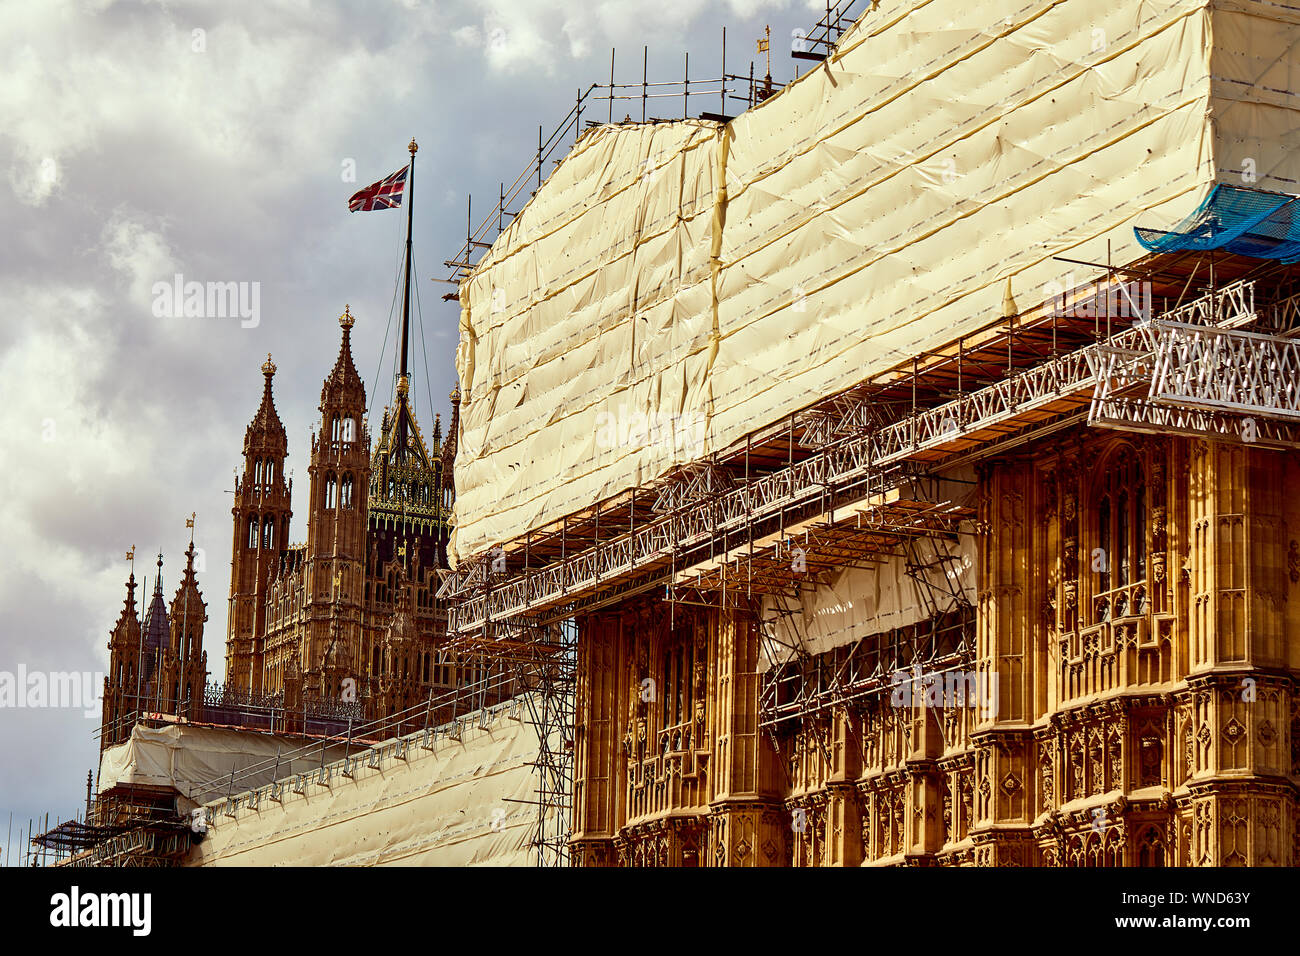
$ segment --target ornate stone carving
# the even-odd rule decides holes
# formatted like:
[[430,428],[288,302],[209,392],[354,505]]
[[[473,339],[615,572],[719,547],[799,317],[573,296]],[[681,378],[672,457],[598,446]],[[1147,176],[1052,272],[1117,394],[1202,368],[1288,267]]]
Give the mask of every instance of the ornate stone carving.
[[1044,809],[1052,809],[1054,805],[1054,772],[1055,768],[1054,743],[1051,739],[1040,742],[1039,752],[1040,774],[1040,791]]
[[1001,784],[1002,791],[1008,796],[1012,796],[1021,789],[1021,782],[1014,772],[1008,772],[1003,778]]

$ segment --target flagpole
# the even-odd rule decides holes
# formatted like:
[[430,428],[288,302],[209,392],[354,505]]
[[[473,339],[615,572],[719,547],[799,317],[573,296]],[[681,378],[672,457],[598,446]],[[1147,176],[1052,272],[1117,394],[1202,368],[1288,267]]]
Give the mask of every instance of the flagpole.
[[[415,157],[418,147],[413,137],[408,146],[411,156],[410,167],[407,179],[408,226],[406,244],[404,295],[401,340],[401,352],[399,382],[399,390],[404,394],[409,387],[408,358],[409,323],[412,257],[412,231],[414,195]],[[407,429],[406,414],[402,408],[405,402],[399,400],[398,419],[398,456],[404,459],[407,443]]]

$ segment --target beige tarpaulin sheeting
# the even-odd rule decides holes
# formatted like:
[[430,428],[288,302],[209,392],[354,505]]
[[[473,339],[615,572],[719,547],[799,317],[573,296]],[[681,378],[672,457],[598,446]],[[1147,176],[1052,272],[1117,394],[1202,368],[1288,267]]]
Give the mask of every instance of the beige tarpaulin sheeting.
[[302,784],[284,783],[276,801],[266,787],[256,794],[255,807],[249,807],[249,794],[242,794],[230,817],[224,800],[210,804],[210,831],[186,861],[192,865],[272,866],[367,865],[534,865],[537,853],[528,846],[537,818],[536,800],[538,739],[521,701],[496,708],[483,727],[476,713],[460,721],[459,741],[443,732],[433,737],[427,750],[420,734],[406,739],[405,755],[398,755],[396,740],[380,745],[374,767],[368,751],[357,753],[349,778],[340,762],[329,767],[327,786],[319,782],[319,769],[309,773]]
[[834,392],[998,319],[1008,279],[1020,308],[1031,308],[1072,277],[1056,256],[1122,264],[1142,256],[1132,226],[1170,227],[1194,209],[1217,180],[1288,192],[1300,181],[1300,130],[1288,76],[1300,35],[1300,12],[1250,0],[883,0],[842,37],[837,53],[771,99],[724,126],[702,121],[604,126],[588,131],[462,285],[458,371],[463,392],[452,559],[481,551],[722,448]]

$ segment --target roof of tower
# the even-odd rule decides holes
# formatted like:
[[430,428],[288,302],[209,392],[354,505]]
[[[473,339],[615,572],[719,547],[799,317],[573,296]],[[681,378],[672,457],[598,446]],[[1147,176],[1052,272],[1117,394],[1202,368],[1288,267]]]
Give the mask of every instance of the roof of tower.
[[442,448],[441,459],[444,485],[449,484],[453,473],[454,462],[457,448],[457,436],[459,424],[459,413],[462,396],[458,385],[453,388],[449,396],[452,412],[445,441]]
[[112,643],[129,646],[138,646],[141,631],[141,627],[136,608],[134,593],[136,584],[133,571],[126,585],[127,589],[127,595],[124,601],[124,606],[117,622],[111,634]]
[[350,313],[350,307],[345,304],[345,310],[339,321],[342,333],[339,355],[333,368],[323,383],[321,403],[323,407],[330,400],[346,402],[359,402],[363,407],[365,402],[364,386],[354,364],[350,346],[350,332],[355,320]]
[[[395,405],[390,415],[386,415],[371,457],[372,481],[369,498],[369,508],[372,513],[408,514],[438,519],[446,518],[438,500],[437,464],[441,450],[435,434],[432,450],[426,444],[409,403],[409,378],[399,378]],[[412,496],[412,484],[416,490]]]
[[261,368],[265,378],[262,399],[258,410],[246,431],[244,452],[248,453],[256,438],[261,437],[274,439],[277,443],[283,443],[286,438],[286,432],[280,420],[275,406],[272,388],[272,379],[277,369],[268,353],[267,360]]
[[195,548],[191,540],[186,552],[186,566],[180,583],[171,604],[170,615],[173,621],[181,617],[192,619],[197,615],[206,620],[206,604],[198,587],[194,571]]
[[144,626],[144,648],[147,660],[152,661],[155,652],[159,649],[166,649],[169,645],[169,624],[165,601],[162,590],[162,554],[159,552],[157,564],[158,569],[155,580],[155,586],[146,615]]
[[[431,454],[423,439],[421,431],[409,403],[409,380],[399,380],[395,405],[390,414],[387,407],[372,459],[376,463],[385,456],[404,458],[417,470],[431,470],[431,463],[440,451],[436,436]],[[400,454],[400,434],[399,423],[404,421],[406,425],[406,438],[405,455]]]

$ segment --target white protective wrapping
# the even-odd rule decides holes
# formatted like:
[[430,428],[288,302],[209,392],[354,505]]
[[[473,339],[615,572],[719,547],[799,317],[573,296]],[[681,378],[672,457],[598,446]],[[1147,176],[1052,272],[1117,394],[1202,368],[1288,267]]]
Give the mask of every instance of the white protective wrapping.
[[[106,749],[101,756],[98,787],[103,792],[118,784],[172,787],[193,804],[201,803],[226,792],[232,771],[239,771],[240,788],[255,787],[272,782],[277,772],[281,777],[311,769],[320,765],[320,750],[295,758],[278,756],[301,752],[305,742],[300,738],[290,738],[252,730],[237,730],[182,724],[153,727],[136,724],[129,739]],[[325,760],[335,760],[343,755],[343,744],[325,746]]]
[[[783,659],[793,654],[792,646],[813,656],[868,636],[916,624],[931,615],[929,598],[938,597],[942,604],[939,610],[950,610],[955,603],[951,598],[960,592],[971,606],[977,602],[975,583],[976,548],[973,535],[963,534],[956,546],[943,549],[953,560],[936,562],[933,568],[918,572],[919,577],[928,579],[928,584],[907,573],[905,557],[889,557],[870,567],[850,567],[839,570],[826,585],[802,590],[796,603],[769,596],[763,598],[762,620],[774,640],[765,644],[759,668],[763,673],[776,661],[767,656],[773,654]],[[931,560],[938,554],[932,541],[918,544],[920,558]]]
[[677,464],[724,448],[824,397],[999,318],[1008,281],[1022,309],[1044,300],[1047,288],[1069,284],[1070,269],[1052,257],[1122,264],[1142,256],[1132,226],[1170,227],[1195,208],[1216,180],[1292,192],[1300,178],[1300,128],[1288,77],[1300,16],[1283,6],[1251,0],[883,0],[843,36],[834,57],[726,126],[699,121],[597,127],[587,133],[463,283],[458,371],[463,391],[451,553],[456,561],[666,474]]
[[254,810],[247,807],[244,794],[233,817],[226,815],[224,800],[213,803],[208,835],[192,849],[186,864],[204,866],[325,866],[329,865],[534,866],[537,853],[528,846],[538,817],[536,808],[538,739],[534,728],[524,719],[522,702],[512,718],[509,706],[501,707],[482,725],[476,713],[461,720],[460,739],[436,735],[431,750],[421,747],[421,736],[410,737],[404,757],[395,755],[395,740],[381,746],[379,765],[372,768],[368,754],[353,749],[352,777],[344,776],[342,763],[330,766],[329,787],[309,779],[301,794],[286,784],[276,802],[263,789]]

